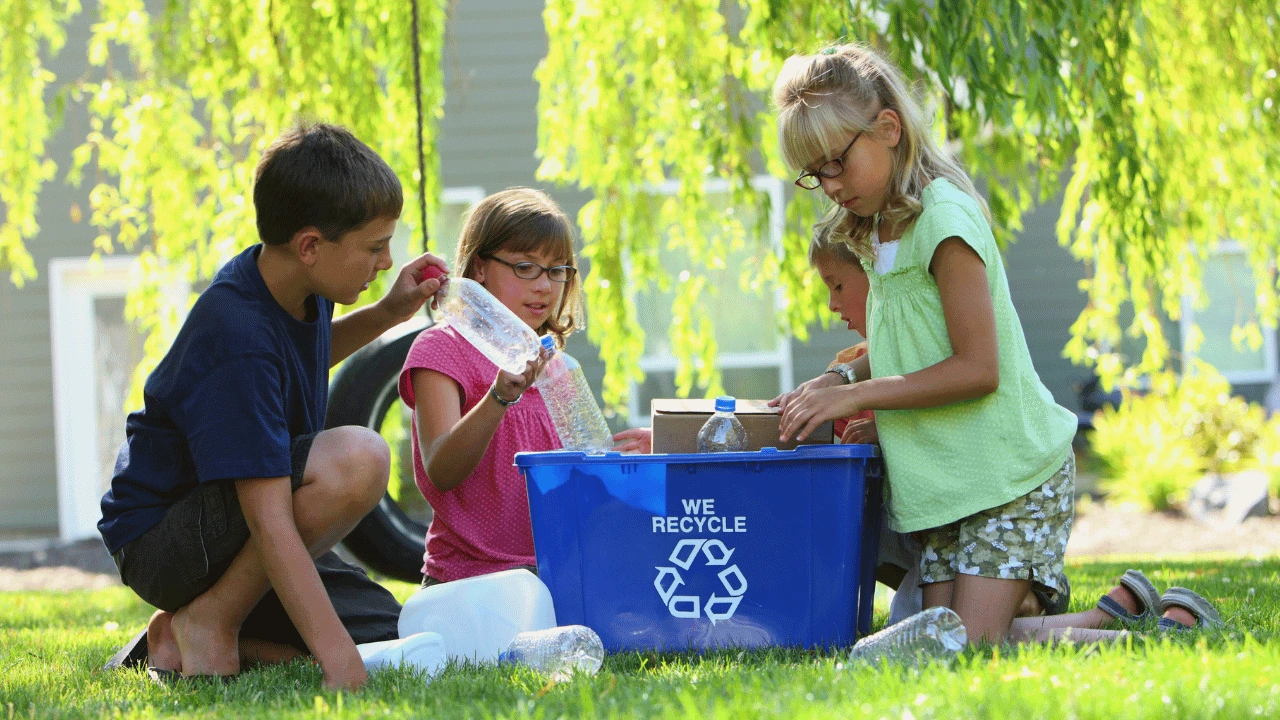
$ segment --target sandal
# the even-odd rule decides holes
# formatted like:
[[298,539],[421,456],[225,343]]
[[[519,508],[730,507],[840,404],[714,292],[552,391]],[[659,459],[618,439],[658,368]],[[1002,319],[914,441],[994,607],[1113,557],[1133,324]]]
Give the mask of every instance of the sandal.
[[1175,586],[1169,588],[1160,599],[1160,608],[1162,613],[1172,607],[1177,607],[1187,610],[1196,620],[1196,625],[1189,627],[1170,618],[1161,617],[1158,622],[1158,628],[1162,630],[1189,630],[1193,628],[1205,628],[1222,627],[1223,623],[1217,611],[1210,602],[1192,590],[1182,587]]
[[1161,607],[1162,599],[1155,587],[1143,573],[1137,570],[1130,569],[1119,579],[1119,584],[1130,592],[1141,607],[1141,612],[1135,615],[1108,595],[1104,595],[1097,603],[1098,609],[1127,625],[1131,625],[1157,619],[1156,610]]

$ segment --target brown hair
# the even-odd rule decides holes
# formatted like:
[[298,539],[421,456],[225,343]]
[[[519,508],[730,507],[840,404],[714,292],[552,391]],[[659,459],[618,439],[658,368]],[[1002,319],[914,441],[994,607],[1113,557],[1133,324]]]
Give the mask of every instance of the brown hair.
[[[464,277],[472,278],[477,260],[491,257],[499,250],[521,253],[545,251],[576,268],[572,227],[566,215],[549,196],[538,190],[525,187],[513,187],[488,196],[482,200],[470,211],[459,238],[454,267]],[[563,347],[566,339],[579,325],[578,317],[582,314],[581,287],[577,272],[564,285],[559,303],[541,329],[553,335],[559,347]]]
[[[778,130],[784,161],[798,169],[820,160],[830,160],[831,148],[841,146],[855,133],[873,131],[880,111],[887,109],[895,111],[900,118],[901,134],[898,145],[893,149],[893,164],[886,203],[880,214],[896,224],[907,226],[922,212],[921,193],[933,179],[946,178],[976,201],[990,220],[986,204],[959,163],[936,144],[922,111],[898,68],[875,52],[856,43],[830,47],[814,55],[796,55],[786,60],[773,89],[773,100],[778,110]],[[834,238],[845,241],[857,256],[872,262],[874,255],[871,239],[875,217],[860,217],[835,205],[821,223],[830,226]]]
[[314,225],[327,240],[336,241],[346,232],[376,218],[399,218],[403,204],[402,187],[395,173],[378,154],[343,127],[322,123],[295,127],[274,141],[265,151],[256,168],[253,194],[259,238],[267,245],[284,245],[301,229]]

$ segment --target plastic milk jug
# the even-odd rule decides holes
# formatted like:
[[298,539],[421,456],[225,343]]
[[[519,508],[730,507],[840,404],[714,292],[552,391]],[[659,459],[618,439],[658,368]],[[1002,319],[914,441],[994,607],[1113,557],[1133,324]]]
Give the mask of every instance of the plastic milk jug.
[[402,638],[421,632],[438,633],[442,637],[447,658],[479,663],[496,662],[517,635],[524,632],[553,628],[557,625],[550,591],[538,577],[523,568],[504,571],[435,585],[418,590],[404,604],[399,620],[399,633]]

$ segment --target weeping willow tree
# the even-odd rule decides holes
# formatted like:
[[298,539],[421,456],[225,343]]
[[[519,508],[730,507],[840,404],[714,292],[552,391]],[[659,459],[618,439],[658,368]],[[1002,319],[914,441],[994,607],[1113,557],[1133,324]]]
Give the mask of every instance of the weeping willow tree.
[[[146,357],[134,379],[144,378],[168,346],[193,295],[172,293],[173,288],[200,287],[237,250],[256,241],[251,191],[254,166],[266,146],[290,125],[307,120],[342,123],[379,152],[406,183],[405,221],[416,227],[424,213],[414,190],[422,183],[428,204],[438,197],[438,159],[433,149],[444,96],[440,68],[446,13],[445,0],[409,2],[281,0],[193,0],[164,4],[158,15],[142,0],[98,0],[88,51],[89,71],[81,78],[64,78],[64,89],[87,106],[90,130],[76,149],[66,177],[71,184],[92,177],[89,220],[97,229],[95,252],[136,252],[138,272],[126,299],[126,316],[146,334]],[[46,88],[56,80],[45,65],[65,40],[64,26],[81,10],[74,0],[0,0],[0,33],[0,199],[6,212],[0,231],[0,262],[17,285],[34,276],[34,267],[23,243],[36,235],[37,193],[57,172],[44,152],[58,109],[45,106]],[[425,160],[419,162],[415,57],[421,82],[421,115]],[[136,406],[141,383],[135,381],[130,406]]]
[[[757,170],[790,178],[781,161],[767,93],[787,56],[850,40],[878,48],[908,73],[935,119],[935,129],[986,188],[998,241],[1011,240],[1028,210],[1066,187],[1057,237],[1087,268],[1087,306],[1072,327],[1065,355],[1114,382],[1165,367],[1170,356],[1160,317],[1179,318],[1182,295],[1199,296],[1202,262],[1218,241],[1229,238],[1243,245],[1257,279],[1257,317],[1272,325],[1277,314],[1275,261],[1280,242],[1280,26],[1280,5],[1274,1],[1162,0],[1111,2],[1100,0],[770,0],[647,2],[636,0],[548,0],[544,15],[551,47],[540,69],[540,177],[585,189],[594,196],[578,216],[593,271],[586,282],[591,335],[607,364],[605,401],[622,404],[638,371],[645,340],[636,320],[635,292],[658,287],[676,295],[671,337],[680,389],[717,386],[716,349],[707,307],[715,298],[701,277],[751,236],[729,218],[711,235],[694,233],[707,205],[703,189],[711,178],[727,179],[735,202],[761,204],[749,181]],[[823,199],[792,192],[781,253],[760,242],[740,282],[758,288],[776,282],[785,298],[777,322],[800,338],[826,305],[821,285],[805,267],[809,225],[826,207]],[[694,268],[667,278],[657,260],[663,243],[688,251]],[[1262,338],[1254,321],[1236,328],[1237,340],[1256,349]],[[1135,338],[1142,353],[1127,359],[1118,352],[1125,335]],[[670,180],[679,183],[679,193],[663,201],[652,188]]]
[[[998,239],[1007,243],[1020,228],[1023,214],[1067,185],[1057,235],[1087,267],[1087,306],[1073,326],[1066,354],[1112,381],[1152,371],[1170,360],[1160,317],[1178,318],[1183,294],[1199,295],[1202,261],[1224,237],[1240,242],[1258,279],[1257,317],[1274,324],[1277,312],[1275,259],[1280,240],[1279,4],[1271,2],[1048,0],[678,0],[549,0],[543,13],[550,45],[538,73],[540,178],[584,188],[594,196],[578,217],[592,270],[587,280],[591,335],[606,362],[605,400],[623,406],[644,348],[634,294],[654,287],[674,293],[670,338],[681,392],[718,389],[717,344],[707,309],[717,290],[706,278],[734,251],[753,252],[739,282],[750,291],[782,290],[778,326],[800,338],[823,313],[822,289],[804,262],[809,226],[826,207],[814,193],[788,193],[781,249],[753,240],[768,235],[732,214],[715,212],[707,181],[727,181],[730,206],[768,206],[751,182],[757,171],[790,178],[781,163],[767,93],[785,57],[847,40],[875,46],[908,72],[935,118],[935,128],[986,187]],[[147,332],[151,362],[166,348],[187,298],[167,300],[164,288],[200,285],[235,249],[253,241],[251,171],[265,143],[298,118],[343,122],[383,154],[411,188],[418,183],[413,72],[413,3],[187,0],[152,14],[143,0],[102,0],[92,31],[89,76],[62,81],[87,103],[91,127],[66,177],[92,176],[91,215],[98,250],[138,252],[141,282],[130,291],[127,314]],[[35,274],[25,243],[36,236],[37,195],[57,170],[43,152],[57,113],[44,102],[53,79],[45,63],[64,44],[64,26],[81,11],[76,0],[0,0],[0,265],[18,285]],[[443,102],[440,68],[446,0],[421,0],[419,35],[427,159],[422,174],[429,203],[437,196],[436,124]],[[694,267],[668,278],[658,259],[665,246],[692,257]],[[1258,347],[1262,333],[1255,322],[1236,329],[1239,342]],[[1125,334],[1140,340],[1141,355],[1127,359],[1118,352]],[[405,219],[422,217],[410,192]],[[664,197],[653,188],[672,181],[679,191]]]

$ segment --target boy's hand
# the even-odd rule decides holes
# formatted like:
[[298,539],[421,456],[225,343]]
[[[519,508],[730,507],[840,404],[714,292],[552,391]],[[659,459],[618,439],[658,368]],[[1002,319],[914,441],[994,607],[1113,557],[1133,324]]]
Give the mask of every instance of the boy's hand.
[[365,685],[368,679],[367,671],[357,651],[353,659],[349,659],[338,667],[332,667],[333,663],[322,663],[323,683],[326,688],[333,690],[353,690],[361,688]]
[[832,372],[824,372],[823,374],[800,385],[790,392],[784,393],[769,401],[768,406],[777,407],[780,414],[785,413],[789,405],[806,390],[843,385],[845,380],[837,374]]
[[780,440],[784,442],[793,437],[798,441],[803,441],[823,422],[854,415],[862,409],[858,404],[857,398],[861,389],[859,384],[836,387],[819,387],[810,385],[802,390],[788,403],[780,421]]
[[397,323],[409,320],[430,298],[435,308],[434,296],[447,281],[447,277],[433,277],[436,273],[427,271],[427,267],[435,267],[447,273],[449,269],[443,260],[430,253],[425,253],[402,267],[395,281],[386,294],[378,303],[385,313]]
[[652,428],[633,428],[616,433],[612,439],[618,443],[612,450],[618,452],[648,454],[652,453]]

